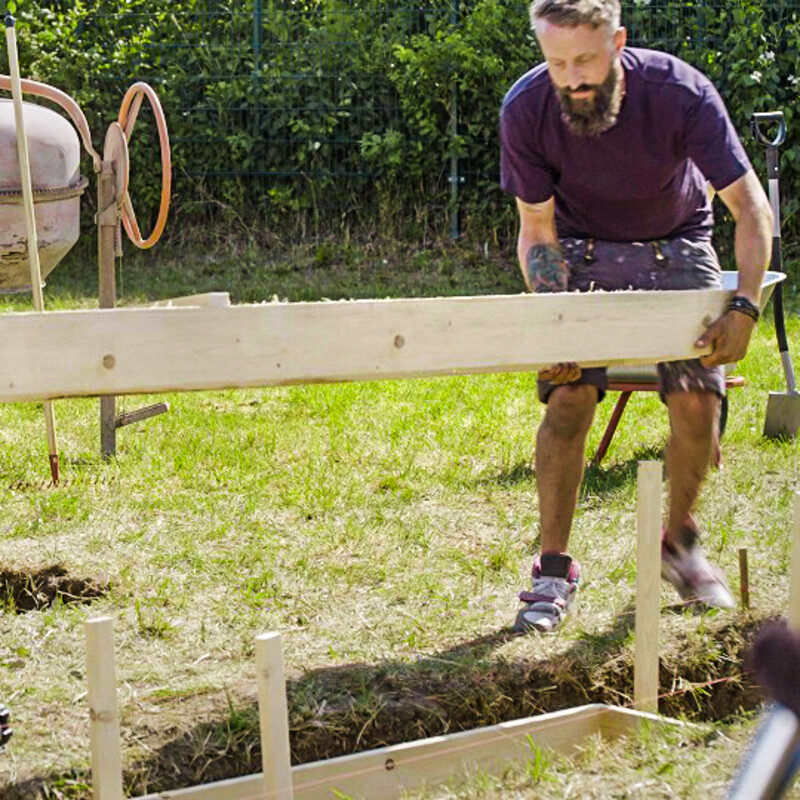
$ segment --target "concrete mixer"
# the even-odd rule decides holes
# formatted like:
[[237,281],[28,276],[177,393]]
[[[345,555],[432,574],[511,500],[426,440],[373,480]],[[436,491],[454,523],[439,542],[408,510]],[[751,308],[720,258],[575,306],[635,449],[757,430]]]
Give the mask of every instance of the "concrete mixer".
[[[25,128],[28,137],[42,279],[46,277],[63,258],[79,238],[80,198],[89,181],[80,174],[80,142],[74,127],[57,112],[41,106],[24,103]],[[0,292],[30,290],[30,275],[27,234],[17,149],[13,102],[9,99],[0,99]]]
[[[79,234],[79,199],[89,182],[79,172],[80,142],[91,157],[95,173],[113,175],[116,222],[124,227],[131,241],[139,248],[151,248],[162,235],[168,212],[171,187],[171,159],[166,122],[157,95],[147,83],[134,83],[124,96],[117,120],[107,128],[102,158],[94,148],[87,121],[78,104],[68,95],[52,86],[32,80],[20,80],[22,92],[52,101],[67,113],[73,126],[57,112],[38,104],[23,102],[26,135],[29,143],[31,174],[35,199],[40,255],[43,277],[53,269],[75,243]],[[14,281],[10,274],[12,262],[28,262],[25,253],[27,246],[22,214],[21,178],[16,146],[16,128],[11,100],[0,99],[0,203],[4,206],[0,215],[0,288],[21,289],[30,284],[28,279]],[[128,192],[129,164],[127,147],[144,97],[151,103],[157,125],[161,150],[162,192],[158,217],[152,233],[146,239],[141,235]],[[0,90],[11,91],[11,78],[0,74]],[[101,213],[107,209],[103,203]]]
[[[158,241],[166,223],[171,189],[171,160],[166,121],[157,96],[149,85],[139,82],[130,87],[124,97],[117,120],[107,128],[102,156],[94,149],[88,124],[82,110],[72,98],[53,86],[20,78],[13,17],[6,13],[5,20],[11,75],[0,75],[0,89],[11,93],[14,101],[0,98],[0,293],[32,290],[36,311],[44,311],[41,290],[44,278],[57,266],[79,238],[80,198],[89,182],[80,172],[80,143],[92,159],[93,170],[97,175],[99,307],[112,309],[116,304],[114,256],[121,255],[121,227],[137,248],[150,248]],[[141,235],[128,191],[129,164],[128,145],[143,99],[148,98],[157,124],[161,156],[162,188],[159,214],[152,233],[146,239]],[[106,456],[115,454],[117,428],[168,410],[164,402],[116,417],[114,396],[101,397],[101,453]],[[45,407],[53,482],[58,483],[58,461],[54,419],[47,401]],[[23,93],[51,101],[67,114],[72,124],[51,108],[21,100]]]

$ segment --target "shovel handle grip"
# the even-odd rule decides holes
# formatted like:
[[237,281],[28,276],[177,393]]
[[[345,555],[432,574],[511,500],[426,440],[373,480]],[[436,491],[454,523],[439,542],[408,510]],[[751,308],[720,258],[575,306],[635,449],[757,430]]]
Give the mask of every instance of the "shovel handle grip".
[[782,295],[782,286],[779,282],[775,287],[773,295],[773,309],[776,333],[779,349],[781,353],[788,352],[788,343],[786,334],[783,302]]
[[[751,118],[751,129],[755,137],[760,141],[770,147],[777,147],[784,143],[786,136],[786,125],[783,111],[778,111],[769,112],[754,112]],[[778,129],[773,139],[769,139],[763,132],[759,123],[765,124],[778,122]]]

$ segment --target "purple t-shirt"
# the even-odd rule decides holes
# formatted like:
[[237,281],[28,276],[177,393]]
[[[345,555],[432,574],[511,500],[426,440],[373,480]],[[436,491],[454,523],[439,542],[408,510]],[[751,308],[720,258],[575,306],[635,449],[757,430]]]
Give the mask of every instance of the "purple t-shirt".
[[662,52],[625,47],[620,56],[625,75],[625,95],[616,124],[595,138],[573,134],[562,120],[559,100],[544,63],[522,76],[506,95],[500,112],[501,188],[527,203],[540,203],[555,195],[556,226],[559,237],[594,238],[613,241],[643,241],[681,236],[709,240],[714,219],[707,191],[707,180],[719,191],[746,173],[752,167],[719,95],[707,77],[681,60]]

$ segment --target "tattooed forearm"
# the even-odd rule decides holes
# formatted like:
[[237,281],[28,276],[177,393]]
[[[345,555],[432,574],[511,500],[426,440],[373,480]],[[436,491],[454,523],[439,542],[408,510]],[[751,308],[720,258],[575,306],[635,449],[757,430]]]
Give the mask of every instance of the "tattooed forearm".
[[567,290],[568,271],[563,252],[559,244],[536,244],[529,249],[525,266],[526,270],[526,281],[530,290],[535,293],[563,292]]

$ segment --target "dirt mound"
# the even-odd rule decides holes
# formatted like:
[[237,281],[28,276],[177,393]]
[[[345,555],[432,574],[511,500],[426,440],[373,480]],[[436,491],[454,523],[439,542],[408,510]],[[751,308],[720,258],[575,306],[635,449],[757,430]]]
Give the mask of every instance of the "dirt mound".
[[35,571],[4,569],[0,570],[0,603],[4,604],[5,608],[20,613],[38,610],[52,606],[57,600],[63,604],[74,603],[85,604],[108,593],[109,585],[107,580],[76,577],[69,574],[63,566],[57,564]]

